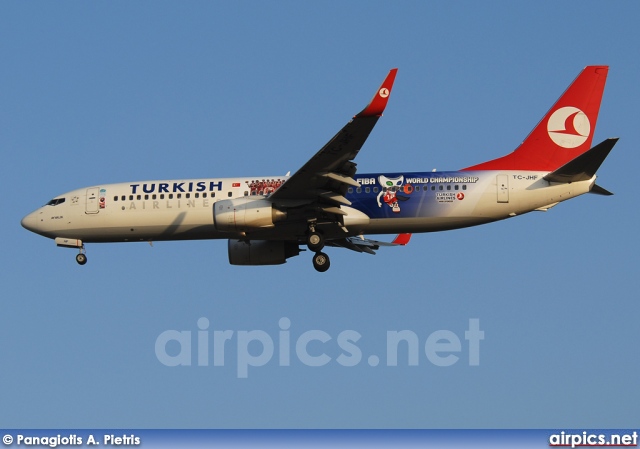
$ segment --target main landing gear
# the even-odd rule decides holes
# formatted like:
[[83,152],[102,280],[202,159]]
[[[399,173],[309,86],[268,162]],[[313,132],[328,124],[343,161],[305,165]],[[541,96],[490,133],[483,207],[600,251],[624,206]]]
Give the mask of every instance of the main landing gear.
[[322,252],[316,252],[312,260],[314,268],[319,272],[324,272],[328,270],[330,266],[330,260],[328,255]]
[[322,235],[317,232],[313,231],[308,233],[307,240],[307,245],[310,251],[318,252],[323,249],[324,245],[324,239]]
[[319,272],[324,272],[328,270],[330,266],[330,260],[328,255],[321,251],[325,245],[324,237],[315,228],[315,223],[309,223],[309,230],[307,234],[307,246],[309,250],[315,253],[312,260],[314,268]]

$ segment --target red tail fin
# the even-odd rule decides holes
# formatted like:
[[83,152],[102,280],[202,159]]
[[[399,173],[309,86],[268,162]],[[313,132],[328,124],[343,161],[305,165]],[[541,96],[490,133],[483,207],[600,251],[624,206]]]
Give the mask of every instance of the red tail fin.
[[609,66],[588,66],[579,75],[519,147],[513,152],[503,157],[463,169],[465,170],[516,170],[553,171],[590,149],[592,142]]

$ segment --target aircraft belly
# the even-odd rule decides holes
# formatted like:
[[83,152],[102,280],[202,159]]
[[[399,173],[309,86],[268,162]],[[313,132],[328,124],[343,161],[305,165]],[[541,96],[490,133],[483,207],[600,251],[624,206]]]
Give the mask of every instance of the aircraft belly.
[[432,232],[456,229],[483,224],[498,220],[501,218],[481,217],[416,217],[414,218],[402,218],[372,219],[366,229],[366,232],[372,234],[414,233]]
[[[83,229],[74,230],[70,229],[64,234],[73,235],[87,243],[123,242],[138,241],[155,241],[224,238],[214,229],[213,225],[168,225],[160,225],[132,227],[96,227],[87,232]],[[68,235],[60,235],[64,238]]]
[[210,208],[205,209],[177,210],[161,210],[139,211],[120,210],[103,211],[94,215],[80,215],[70,222],[68,226],[55,231],[55,237],[61,237],[81,239],[88,243],[103,242],[147,241],[224,238],[214,227]]

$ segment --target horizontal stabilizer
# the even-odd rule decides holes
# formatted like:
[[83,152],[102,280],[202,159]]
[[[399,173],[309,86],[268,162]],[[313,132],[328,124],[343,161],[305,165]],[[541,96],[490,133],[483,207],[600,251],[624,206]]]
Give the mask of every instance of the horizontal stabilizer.
[[619,138],[609,138],[589,150],[578,156],[561,167],[545,176],[544,179],[551,182],[556,182],[567,183],[588,180],[592,178],[604,160],[617,142]]
[[602,195],[606,196],[610,196],[614,194],[613,193],[603,188],[596,184],[595,184],[591,187],[590,193]]

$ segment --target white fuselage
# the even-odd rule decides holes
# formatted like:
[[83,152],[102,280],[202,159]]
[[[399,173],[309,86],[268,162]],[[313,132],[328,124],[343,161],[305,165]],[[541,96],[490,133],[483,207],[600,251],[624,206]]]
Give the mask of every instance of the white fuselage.
[[[96,242],[116,242],[235,238],[247,234],[217,231],[214,225],[213,206],[219,200],[246,197],[267,198],[287,177],[277,177],[176,180],[110,184],[79,189],[61,195],[22,219],[23,227],[50,238],[77,239],[87,243]],[[394,213],[376,197],[377,190],[353,189],[345,196],[352,202],[351,209],[358,211],[358,220],[349,221],[349,213],[344,218],[348,235],[429,232],[466,227],[508,218],[535,210],[545,210],[560,202],[588,192],[595,181],[595,175],[591,180],[569,183],[549,183],[542,178],[547,173],[515,171],[479,171],[470,173],[478,180],[458,191],[458,183],[429,183],[427,178],[440,179],[432,173],[405,175],[405,179],[423,179],[416,176],[423,175],[427,181],[424,185],[412,186],[409,201],[400,204],[400,208],[412,206],[413,212]],[[293,229],[285,225],[256,229],[251,238],[296,239],[288,233]],[[376,179],[377,175],[358,175],[355,180]],[[461,200],[455,197],[463,192]],[[458,172],[468,176],[470,172]]]

